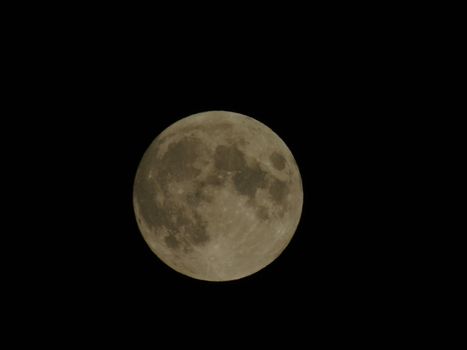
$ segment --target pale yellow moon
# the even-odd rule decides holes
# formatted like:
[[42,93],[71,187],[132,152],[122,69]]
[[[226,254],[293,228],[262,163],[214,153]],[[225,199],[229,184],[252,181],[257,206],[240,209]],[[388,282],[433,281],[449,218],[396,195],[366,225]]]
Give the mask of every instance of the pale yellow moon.
[[138,226],[145,240],[153,252],[165,263],[178,272],[197,279],[211,281],[225,281],[239,279],[257,272],[275,260],[287,246],[296,231],[302,211],[303,195],[301,176],[294,157],[284,142],[268,127],[256,120],[244,115],[223,111],[211,111],[193,115],[180,120],[170,126],[155,139],[144,154],[137,170],[134,183],[133,202]]

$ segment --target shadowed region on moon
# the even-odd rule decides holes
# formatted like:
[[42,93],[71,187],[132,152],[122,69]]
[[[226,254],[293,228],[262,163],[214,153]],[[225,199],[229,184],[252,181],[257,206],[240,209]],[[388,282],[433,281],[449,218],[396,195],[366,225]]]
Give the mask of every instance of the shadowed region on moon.
[[270,218],[270,216],[267,208],[263,206],[257,206],[256,210],[256,214],[260,220],[266,220]]
[[[228,112],[206,112],[183,119],[170,127],[153,142],[144,155],[137,170],[134,187],[134,200],[138,207],[137,222],[152,250],[166,263],[178,271],[194,278],[215,281],[237,279],[258,271],[277,257],[291,238],[300,218],[302,198],[301,179],[297,168],[288,163],[284,154],[290,152],[271,130],[251,118]],[[290,206],[293,201],[299,205]]]
[[287,194],[288,188],[286,182],[276,179],[274,179],[269,188],[269,193],[270,193],[273,200],[278,204],[283,204],[285,198]]
[[198,156],[202,143],[199,139],[192,137],[186,137],[173,144],[170,144],[167,151],[159,163],[156,169],[163,182],[167,181],[167,179],[178,181],[186,179],[191,179],[199,175],[201,171],[193,166],[193,162]]
[[229,171],[239,171],[245,168],[246,164],[244,158],[243,153],[239,151],[236,147],[232,146],[219,145],[216,149],[214,158],[215,162],[215,166],[220,170]]
[[[159,159],[148,156],[149,160],[148,165],[143,159],[141,171],[148,173],[152,170],[153,176],[143,176],[135,189],[135,193],[143,217],[154,230],[155,234],[159,234],[163,231],[167,232],[164,241],[170,249],[178,249],[181,245],[189,250],[191,244],[196,245],[202,244],[208,241],[209,237],[206,231],[206,224],[200,215],[193,211],[183,202],[177,202],[168,191],[169,183],[177,183],[181,181],[194,179],[200,174],[201,170],[196,168],[193,164],[202,146],[202,141],[192,137],[188,137],[169,145],[167,152]],[[194,192],[192,196],[201,198],[201,194]],[[157,196],[163,199],[163,203],[159,203]],[[146,165],[150,168],[144,169]]]
[[258,188],[265,186],[265,182],[266,174],[260,168],[255,166],[256,167],[248,167],[236,173],[233,179],[234,180],[235,188],[240,194],[248,196],[254,198],[255,195]]
[[260,169],[258,165],[248,166],[243,153],[233,145],[229,146],[220,145],[216,148],[215,157],[215,167],[221,171],[226,171],[233,172],[233,183],[238,193],[254,198],[257,189],[265,186],[266,173]]
[[274,152],[273,152],[270,157],[270,159],[275,169],[276,168],[278,170],[283,170],[285,167],[285,159],[280,153]]

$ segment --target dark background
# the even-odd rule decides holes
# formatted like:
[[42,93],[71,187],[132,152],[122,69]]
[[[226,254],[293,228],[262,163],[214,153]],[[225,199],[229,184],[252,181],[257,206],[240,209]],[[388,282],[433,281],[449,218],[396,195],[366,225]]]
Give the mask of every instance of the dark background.
[[[401,79],[402,66],[411,62],[388,49],[391,41],[387,32],[313,25],[300,35],[284,34],[281,30],[232,33],[206,41],[205,33],[189,35],[186,31],[166,33],[166,26],[150,30],[151,35],[137,35],[146,29],[144,23],[132,31],[101,29],[87,32],[71,29],[62,33],[28,33],[27,53],[17,58],[22,72],[16,83],[29,96],[18,104],[17,115],[30,115],[26,122],[20,119],[15,143],[22,152],[17,164],[26,170],[12,174],[18,177],[28,193],[28,218],[19,214],[18,222],[33,228],[21,230],[22,249],[11,261],[22,272],[13,274],[20,291],[14,294],[26,301],[25,312],[39,324],[47,314],[54,326],[73,334],[81,332],[65,325],[83,320],[83,333],[124,332],[135,323],[142,333],[163,335],[177,329],[196,331],[202,339],[207,332],[229,336],[250,333],[266,337],[305,325],[317,333],[330,334],[336,329],[351,333],[354,329],[377,330],[374,321],[398,311],[400,297],[406,293],[400,281],[411,277],[401,273],[405,241],[398,219],[410,213],[397,205],[400,178],[406,174],[394,165],[401,144],[409,129],[404,104],[409,97],[410,78]],[[294,238],[279,258],[260,272],[236,282],[212,283],[190,279],[166,267],[148,248],[137,228],[132,205],[132,185],[137,166],[146,148],[159,133],[182,117],[209,110],[226,110],[249,115],[270,127],[285,141],[295,157],[303,179],[304,203],[302,217]]]

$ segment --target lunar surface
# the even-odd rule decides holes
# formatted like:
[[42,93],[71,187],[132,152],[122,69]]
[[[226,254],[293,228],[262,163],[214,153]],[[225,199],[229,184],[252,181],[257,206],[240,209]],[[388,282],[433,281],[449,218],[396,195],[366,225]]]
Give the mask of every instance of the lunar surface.
[[221,111],[212,111],[193,115],[180,120],[166,129],[154,140],[145,153],[138,167],[134,184],[133,202],[138,226],[145,240],[153,252],[170,267],[183,274],[197,279],[211,281],[225,281],[239,279],[259,271],[277,258],[292,239],[300,219],[303,201],[302,183],[299,170],[292,154],[284,142],[268,127],[252,118],[236,113]]

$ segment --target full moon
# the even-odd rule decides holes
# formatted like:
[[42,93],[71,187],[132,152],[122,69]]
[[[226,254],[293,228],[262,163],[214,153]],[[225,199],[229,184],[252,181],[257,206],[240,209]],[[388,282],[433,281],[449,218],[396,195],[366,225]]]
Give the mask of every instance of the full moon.
[[177,121],[162,132],[151,144],[143,156],[137,170],[134,182],[133,203],[138,226],[148,246],[163,262],[178,272],[196,279],[211,281],[226,281],[239,279],[257,272],[275,260],[287,246],[295,233],[302,212],[303,196],[302,181],[296,161],[285,143],[269,127],[248,116],[226,111],[211,111],[193,115]]

